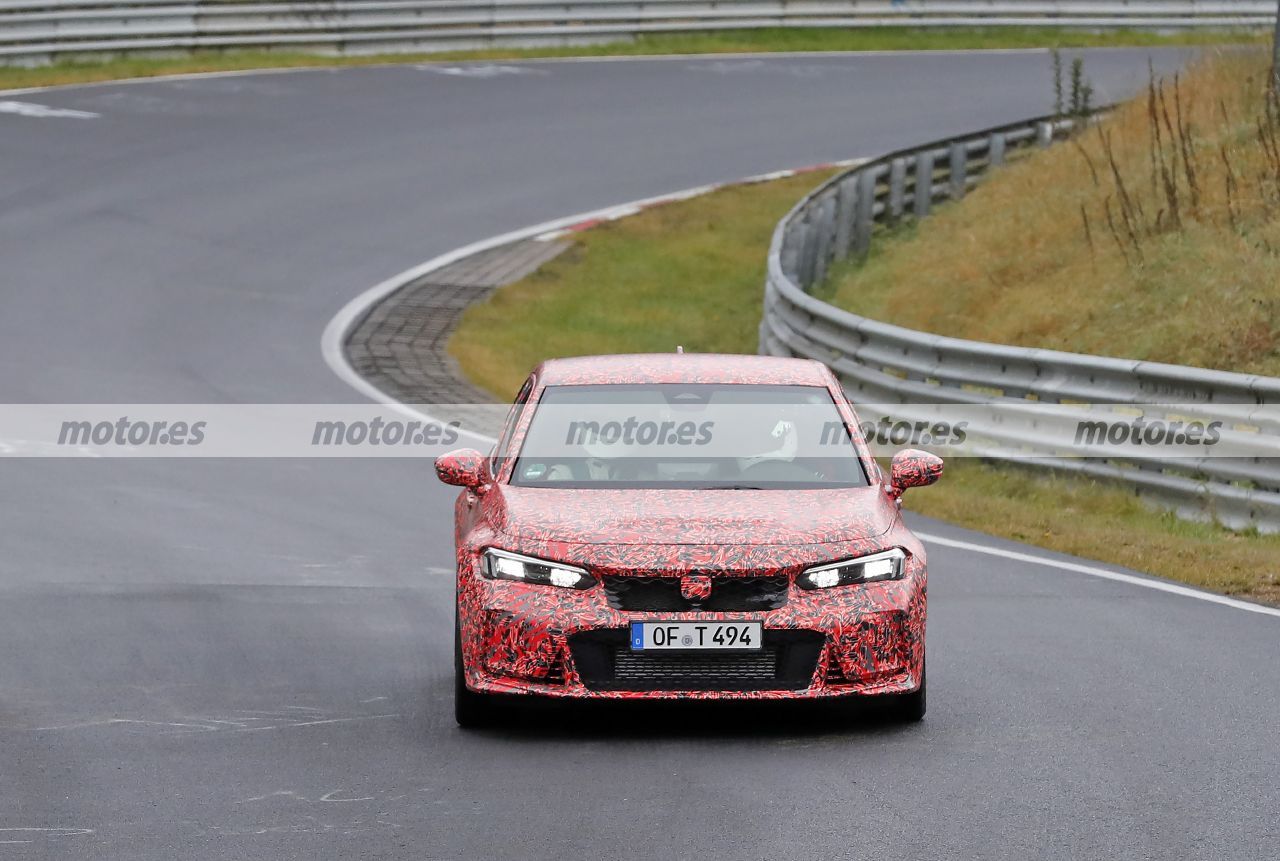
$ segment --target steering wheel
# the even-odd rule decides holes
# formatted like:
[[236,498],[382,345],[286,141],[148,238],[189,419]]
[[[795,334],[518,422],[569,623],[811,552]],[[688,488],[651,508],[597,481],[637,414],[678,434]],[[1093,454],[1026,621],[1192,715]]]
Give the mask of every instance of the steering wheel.
[[742,471],[741,475],[744,480],[748,479],[765,482],[781,482],[801,481],[805,482],[820,481],[823,477],[812,470],[789,461],[775,460],[765,460],[753,464]]

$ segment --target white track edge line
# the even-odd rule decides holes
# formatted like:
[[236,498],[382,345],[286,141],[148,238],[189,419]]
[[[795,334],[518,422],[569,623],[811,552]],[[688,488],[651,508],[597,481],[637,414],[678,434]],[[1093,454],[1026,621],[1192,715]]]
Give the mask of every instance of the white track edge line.
[[4,90],[0,90],[0,96],[24,95],[73,89],[87,89],[118,85],[131,85],[155,82],[162,83],[192,81],[221,78],[230,78],[254,75],[270,75],[319,71],[329,71],[348,68],[367,68],[364,66],[289,66],[179,73],[87,81],[74,83],[42,85]]
[[[587,221],[608,219],[612,216],[633,213],[650,205],[685,199],[723,187],[755,181],[765,177],[793,175],[807,169],[801,169],[759,175],[735,182],[701,186],[547,221],[475,242],[438,256],[375,285],[349,301],[327,324],[321,338],[321,349],[325,362],[337,376],[357,391],[374,401],[421,420],[435,421],[429,414],[397,400],[358,374],[347,360],[343,346],[345,335],[376,303],[408,283],[463,258],[503,245],[553,232]],[[1265,606],[1158,580],[1122,573],[1080,563],[1075,563],[916,532],[921,540],[938,545],[1060,569],[1146,588],[1259,614],[1280,617],[1280,609]],[[484,445],[496,444],[496,438],[467,429],[461,432]],[[838,164],[856,164],[859,160],[848,160]]]
[[982,545],[919,532],[914,533],[927,543],[1051,567],[1182,596],[1259,614],[1280,617],[1280,609],[1203,591],[1169,582],[1137,576],[1084,564],[1049,558],[1033,554]]

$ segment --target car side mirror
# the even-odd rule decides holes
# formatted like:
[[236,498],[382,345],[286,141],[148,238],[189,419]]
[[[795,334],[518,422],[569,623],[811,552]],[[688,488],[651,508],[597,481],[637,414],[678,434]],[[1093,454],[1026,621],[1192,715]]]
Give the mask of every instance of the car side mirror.
[[936,482],[943,474],[944,462],[940,457],[924,451],[912,449],[906,449],[895,454],[891,462],[891,481],[890,494],[897,499],[907,488],[928,486]]
[[477,491],[489,484],[491,480],[487,459],[477,449],[464,448],[449,452],[435,459],[436,476],[445,484],[464,487]]

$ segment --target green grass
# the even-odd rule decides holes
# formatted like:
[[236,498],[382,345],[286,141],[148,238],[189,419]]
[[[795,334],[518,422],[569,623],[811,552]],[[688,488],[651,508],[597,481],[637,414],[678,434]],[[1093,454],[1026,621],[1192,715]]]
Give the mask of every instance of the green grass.
[[468,308],[449,347],[472,381],[502,399],[510,398],[535,363],[546,357],[628,352],[672,352],[678,344],[697,352],[756,352],[756,330],[761,316],[765,250],[776,221],[826,174],[812,173],[764,184],[735,186],[690,201],[660,205],[630,218],[596,227],[577,240],[572,248],[524,280],[497,291],[489,301]]
[[[732,187],[689,201],[667,204],[580,234],[570,250],[526,279],[496,292],[488,302],[468,308],[449,348],[470,378],[502,400],[509,399],[532,366],[544,358],[595,353],[672,350],[678,343],[693,351],[756,352],[765,254],[774,223],[824,175],[813,174],[757,185]],[[1050,477],[953,458],[940,484],[906,494],[907,508],[984,532],[1129,567],[1227,593],[1280,604],[1280,537],[1233,533],[1215,525],[1188,523],[1148,508],[1125,490],[1081,479]]]
[[257,51],[201,51],[188,56],[168,58],[131,58],[68,62],[33,68],[0,67],[0,89],[56,85],[183,73],[283,67],[350,66],[416,62],[585,56],[629,56],[675,54],[791,51],[940,50],[1007,48],[1098,47],[1204,44],[1261,40],[1263,36],[1251,31],[1215,31],[1193,30],[1164,34],[1135,30],[1092,32],[1062,28],[928,28],[890,27],[856,29],[772,28],[699,34],[655,34],[606,44],[556,48],[483,50],[426,54],[390,54],[355,57],[334,57],[310,54]]
[[1186,521],[1145,505],[1133,494],[1115,486],[1072,477],[1061,477],[1009,467],[995,467],[967,458],[949,460],[943,479],[933,487],[908,492],[904,498],[907,509],[974,529],[1054,550],[1145,571],[1206,589],[1280,605],[1280,536],[1232,532],[1213,524]]

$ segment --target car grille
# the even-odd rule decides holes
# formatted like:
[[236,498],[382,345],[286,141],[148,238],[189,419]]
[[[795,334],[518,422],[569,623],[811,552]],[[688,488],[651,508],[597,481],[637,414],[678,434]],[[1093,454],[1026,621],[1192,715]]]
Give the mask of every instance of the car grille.
[[676,655],[652,655],[639,652],[614,651],[614,679],[620,682],[640,682],[658,684],[668,681],[694,680],[712,678],[730,683],[740,681],[767,681],[776,678],[778,658],[778,648],[764,648],[752,653],[698,656]]
[[774,690],[803,690],[811,684],[825,637],[817,631],[763,631],[763,646],[759,651],[724,653],[687,653],[635,652],[630,649],[627,631],[620,628],[582,632],[569,637],[570,651],[580,678],[589,689],[605,691],[683,691],[708,690],[732,692]]
[[718,612],[746,612],[774,610],[786,605],[789,582],[787,576],[726,576],[712,577],[711,596],[701,601],[690,601],[681,594],[680,576],[604,576],[603,581],[606,598],[613,609],[626,611],[663,612],[711,611]]

